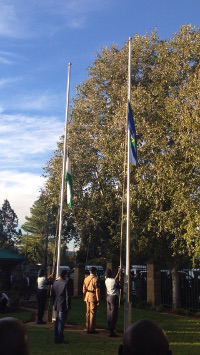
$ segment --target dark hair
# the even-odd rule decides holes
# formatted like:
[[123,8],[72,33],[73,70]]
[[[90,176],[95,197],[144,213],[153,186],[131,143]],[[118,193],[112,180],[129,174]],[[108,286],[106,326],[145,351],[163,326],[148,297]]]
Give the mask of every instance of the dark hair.
[[39,270],[38,273],[38,277],[46,276],[45,275],[45,270],[43,268]]
[[64,278],[67,274],[68,276],[68,271],[64,269],[65,270],[62,270],[60,274],[61,278]]
[[105,273],[105,277],[110,278],[112,277],[112,270],[110,269],[106,269]]
[[130,326],[125,333],[123,339],[123,346],[119,347],[119,354],[128,355],[137,355],[141,354],[145,355],[149,355],[153,354],[158,355],[164,355],[171,354],[171,351],[169,349],[169,344],[168,339],[166,334],[160,325],[149,319],[142,319],[137,321]]
[[27,355],[29,354],[28,343],[27,330],[23,323],[17,319],[12,317],[8,317],[0,319],[0,355]]
[[90,272],[95,273],[97,270],[95,266],[91,266],[89,269],[89,271],[92,271]]

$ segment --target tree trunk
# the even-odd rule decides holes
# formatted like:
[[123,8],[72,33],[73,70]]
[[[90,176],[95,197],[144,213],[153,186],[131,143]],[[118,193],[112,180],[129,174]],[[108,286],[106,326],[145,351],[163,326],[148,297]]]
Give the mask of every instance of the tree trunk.
[[180,308],[180,300],[179,285],[178,268],[176,267],[175,266],[172,270],[172,309],[175,310],[179,308]]

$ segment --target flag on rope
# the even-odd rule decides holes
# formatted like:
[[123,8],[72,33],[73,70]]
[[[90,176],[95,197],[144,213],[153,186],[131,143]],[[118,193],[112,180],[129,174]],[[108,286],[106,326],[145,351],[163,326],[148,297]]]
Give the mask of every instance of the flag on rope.
[[135,126],[133,118],[133,116],[131,106],[129,101],[128,104],[128,118],[127,122],[128,126],[128,130],[130,131],[130,162],[134,164],[135,166],[137,163],[137,158],[136,135]]
[[71,169],[71,165],[69,156],[69,152],[67,153],[66,170],[66,175],[65,175],[67,186],[67,204],[68,204],[70,209],[72,209],[72,186]]

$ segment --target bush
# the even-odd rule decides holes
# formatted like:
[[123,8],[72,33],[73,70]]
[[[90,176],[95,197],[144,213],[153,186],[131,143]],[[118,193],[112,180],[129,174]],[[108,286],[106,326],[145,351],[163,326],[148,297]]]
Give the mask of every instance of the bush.
[[173,310],[173,313],[178,315],[189,316],[191,317],[194,316],[194,313],[187,309],[180,308],[176,310]]
[[13,275],[11,286],[11,288],[9,291],[8,295],[11,309],[12,309],[16,308],[19,304],[20,298],[22,296],[23,292],[23,277],[20,271],[16,270],[15,271]]
[[135,308],[140,309],[149,309],[147,310],[151,309],[152,306],[150,302],[149,304],[147,301],[139,301],[141,302],[137,302],[135,305]]
[[158,312],[163,312],[164,310],[164,306],[162,304],[158,304],[160,305],[155,306],[155,310]]

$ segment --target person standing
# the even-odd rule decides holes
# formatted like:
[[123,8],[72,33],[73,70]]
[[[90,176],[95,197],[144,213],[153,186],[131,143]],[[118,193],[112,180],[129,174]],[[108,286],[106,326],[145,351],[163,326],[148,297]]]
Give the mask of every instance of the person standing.
[[67,322],[67,319],[68,313],[71,309],[71,298],[73,294],[73,281],[70,276],[70,274],[68,271],[66,277],[66,281],[68,296],[68,311],[66,315],[66,319],[65,322]]
[[98,332],[95,330],[96,322],[96,314],[100,299],[100,289],[98,283],[98,279],[96,275],[96,268],[94,267],[90,267],[89,272],[90,270],[90,275],[85,278],[83,285],[83,297],[86,304],[86,325],[87,333],[94,334]]
[[45,271],[42,267],[42,269],[40,269],[38,273],[37,284],[37,295],[38,309],[37,318],[38,316],[37,323],[38,324],[45,324],[47,323],[43,321],[43,319],[46,303],[47,297],[47,293],[48,285],[52,283],[52,279],[53,275],[52,273],[47,279],[45,276]]
[[105,279],[106,277],[105,283],[107,294],[106,300],[107,302],[107,317],[108,327],[110,331],[109,337],[117,337],[119,336],[115,333],[115,329],[118,318],[119,296],[118,298],[119,292],[119,288],[121,288],[120,283],[121,274],[121,270],[119,269],[117,274],[114,279],[113,277],[112,279],[112,273],[111,269],[106,269],[105,274]]
[[69,297],[68,295],[66,279],[68,274],[67,270],[62,270],[61,273],[60,278],[56,279],[53,284],[52,291],[52,299],[55,313],[54,332],[54,340],[55,344],[64,343],[64,336],[63,334],[65,323],[69,309]]
[[7,295],[0,290],[0,313],[8,311],[10,305],[9,303],[9,299]]

